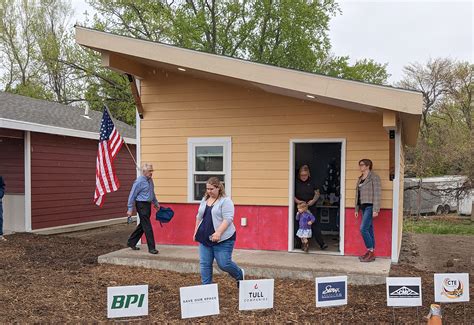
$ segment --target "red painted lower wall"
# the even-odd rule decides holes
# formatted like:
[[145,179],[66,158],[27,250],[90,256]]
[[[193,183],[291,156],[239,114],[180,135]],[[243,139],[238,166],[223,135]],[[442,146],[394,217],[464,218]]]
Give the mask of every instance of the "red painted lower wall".
[[[392,209],[382,209],[379,214],[374,220],[375,251],[376,256],[387,257],[391,257],[392,215]],[[355,208],[347,208],[345,211],[345,255],[361,255],[365,253],[366,249],[360,232],[361,216],[355,220],[354,214]]]
[[[246,249],[275,250],[288,251],[288,207],[274,206],[245,206],[237,205],[235,209],[234,223],[237,230],[237,237],[236,248]],[[152,211],[152,222],[156,243],[161,244],[186,245],[197,245],[192,239],[195,223],[198,204],[170,204],[162,203],[163,206],[171,207],[175,211],[175,215],[171,222],[162,226],[154,218],[155,211]],[[376,255],[388,258],[391,254],[391,210],[384,209],[374,221],[376,246]],[[345,255],[362,255],[365,251],[365,247],[359,231],[361,218],[354,219],[354,208],[347,208],[345,222]],[[240,220],[243,216],[247,218],[247,227],[240,226]]]
[[[274,250],[287,250],[288,242],[288,209],[285,207],[267,206],[236,206],[234,222],[237,232],[236,248],[249,249]],[[192,245],[197,245],[192,240],[194,231],[198,204],[170,204],[162,203],[163,206],[171,207],[174,211],[175,215],[170,223],[161,225],[153,217],[156,211],[152,210],[152,222],[156,243],[161,244]],[[241,227],[240,223],[241,217],[247,217],[247,227]]]

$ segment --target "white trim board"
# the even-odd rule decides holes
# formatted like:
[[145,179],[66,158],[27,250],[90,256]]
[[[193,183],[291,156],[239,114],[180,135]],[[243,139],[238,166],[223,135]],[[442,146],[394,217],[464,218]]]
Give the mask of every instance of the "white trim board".
[[25,232],[31,232],[32,228],[32,223],[31,204],[32,200],[31,179],[31,131],[25,131],[24,146],[24,190],[25,194],[24,199],[24,206],[25,228]]
[[289,190],[288,195],[289,199],[288,223],[288,251],[290,252],[294,251],[294,235],[293,237],[294,229],[293,215],[294,207],[294,201],[293,199],[294,195],[295,165],[295,144],[302,143],[341,143],[340,179],[341,177],[340,186],[340,214],[339,235],[340,239],[339,244],[339,252],[330,252],[324,251],[323,254],[336,255],[344,255],[345,249],[344,245],[345,231],[345,184],[346,140],[345,138],[317,138],[315,139],[290,139],[289,176]]
[[[29,122],[12,120],[10,119],[0,118],[0,128],[4,128],[43,133],[50,134],[67,136],[90,139],[99,140],[99,130],[96,132],[83,131],[53,126],[45,125]],[[137,144],[136,139],[124,137],[124,141],[128,144]]]
[[398,242],[399,222],[399,210],[400,188],[400,154],[403,149],[401,146],[401,133],[399,129],[395,133],[395,173],[393,181],[392,206],[392,230],[391,255],[391,259],[393,263],[398,263],[399,257],[399,249],[400,247]]

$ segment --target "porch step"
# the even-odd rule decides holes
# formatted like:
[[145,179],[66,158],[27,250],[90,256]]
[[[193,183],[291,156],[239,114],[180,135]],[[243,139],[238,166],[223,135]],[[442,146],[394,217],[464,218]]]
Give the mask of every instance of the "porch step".
[[[316,277],[327,276],[347,275],[349,284],[362,285],[385,284],[385,278],[389,275],[391,259],[379,258],[370,263],[361,263],[357,257],[332,255],[326,254],[272,251],[235,249],[233,255],[233,260],[240,266],[245,269],[246,275],[261,278],[284,278],[312,280]],[[197,246],[158,245],[159,254],[155,255],[149,254],[145,245],[140,251],[134,251],[128,248],[120,250],[99,256],[98,262],[102,264],[113,264],[148,268],[188,273],[199,273],[199,258]],[[214,273],[222,272],[214,264]]]

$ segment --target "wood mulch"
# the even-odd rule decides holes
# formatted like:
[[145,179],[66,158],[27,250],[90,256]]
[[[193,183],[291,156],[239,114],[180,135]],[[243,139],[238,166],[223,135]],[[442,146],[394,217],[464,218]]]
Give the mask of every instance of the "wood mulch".
[[[97,256],[123,247],[123,238],[113,241],[102,238],[116,238],[117,227],[102,229],[90,237],[43,236],[30,234],[15,234],[8,237],[8,242],[0,243],[0,323],[18,322],[22,323],[45,322],[55,323],[72,322],[106,322],[106,289],[110,286],[149,284],[149,316],[133,319],[129,321],[165,323],[188,322],[235,323],[239,322],[280,323],[296,322],[332,324],[377,324],[384,323],[425,324],[423,316],[427,314],[429,304],[433,302],[433,273],[416,269],[412,258],[402,258],[402,263],[392,267],[392,276],[421,276],[423,285],[423,307],[396,309],[386,307],[385,285],[369,286],[349,286],[349,305],[342,307],[316,308],[314,300],[314,281],[275,279],[275,301],[273,310],[239,312],[238,307],[238,288],[229,276],[216,276],[215,280],[219,285],[220,315],[182,321],[180,317],[179,287],[200,284],[199,274],[185,274],[173,272],[97,264]],[[444,324],[469,324],[474,318],[474,308],[471,304],[452,304],[443,306]],[[416,248],[408,237],[403,246],[411,248],[403,254],[416,254]],[[472,267],[461,271],[473,274]],[[434,249],[432,258],[437,258]],[[474,291],[471,283],[471,298]],[[444,268],[437,272],[446,272]]]

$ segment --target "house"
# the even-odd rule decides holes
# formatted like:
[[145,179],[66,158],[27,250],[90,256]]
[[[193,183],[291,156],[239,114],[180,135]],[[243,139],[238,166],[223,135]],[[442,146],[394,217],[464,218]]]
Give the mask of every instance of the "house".
[[318,203],[326,235],[333,241],[329,253],[343,255],[358,255],[365,251],[359,231],[359,221],[354,218],[355,183],[359,174],[358,161],[363,158],[373,159],[375,171],[381,176],[383,189],[381,214],[375,220],[376,254],[397,261],[399,256],[403,222],[402,216],[403,204],[404,145],[416,145],[422,106],[422,95],[417,92],[330,77],[246,61],[108,33],[76,26],[76,43],[101,52],[103,66],[127,74],[137,90],[135,97],[140,118],[137,122],[139,160],[153,163],[155,168],[154,178],[158,199],[175,210],[175,219],[163,228],[155,224],[154,230],[159,244],[191,245],[198,203],[203,194],[206,180],[211,174],[220,177],[236,206],[235,222],[237,229],[236,248],[295,251],[294,187],[296,169],[307,163],[326,197]]
[[[128,192],[137,173],[135,165],[128,151],[123,147],[115,161],[115,165],[121,187],[118,191],[107,195],[102,209],[93,204],[93,196],[95,188],[95,174],[99,129],[102,116],[101,112],[91,111],[85,114],[84,110],[43,100],[33,99],[0,91],[0,173],[4,178],[6,185],[6,195],[4,199],[4,227],[6,231],[26,232],[37,231],[63,231],[72,225],[84,227],[98,225],[107,220],[125,217]],[[134,128],[124,123],[115,121],[116,127],[134,152],[136,144]]]

